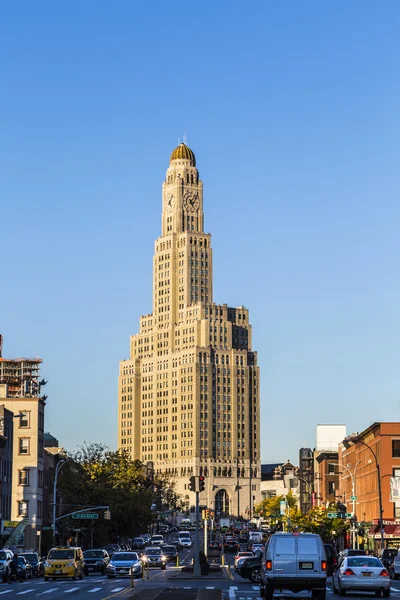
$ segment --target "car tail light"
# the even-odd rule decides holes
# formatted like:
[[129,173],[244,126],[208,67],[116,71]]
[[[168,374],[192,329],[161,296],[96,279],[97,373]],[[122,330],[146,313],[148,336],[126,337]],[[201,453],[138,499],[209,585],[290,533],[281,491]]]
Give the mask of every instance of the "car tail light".
[[348,568],[344,571],[343,575],[349,576],[353,576],[355,575],[352,569]]
[[266,570],[272,570],[272,560],[267,560],[265,564]]
[[326,571],[327,569],[327,562],[324,560],[322,560],[321,563],[321,569],[322,571]]
[[390,577],[389,572],[385,569],[383,569],[379,575],[379,576],[386,577]]

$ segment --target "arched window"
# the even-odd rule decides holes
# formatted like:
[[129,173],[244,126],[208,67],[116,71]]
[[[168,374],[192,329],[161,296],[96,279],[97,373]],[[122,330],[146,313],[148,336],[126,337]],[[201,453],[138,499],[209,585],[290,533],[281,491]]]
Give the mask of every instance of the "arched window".
[[193,178],[193,174],[191,174],[191,181],[192,185],[194,182]]
[[189,175],[187,172],[187,178],[186,176],[187,182],[188,184],[189,182]]
[[220,516],[229,515],[230,513],[229,498],[227,493],[225,489],[221,489],[216,493],[215,500],[215,515]]

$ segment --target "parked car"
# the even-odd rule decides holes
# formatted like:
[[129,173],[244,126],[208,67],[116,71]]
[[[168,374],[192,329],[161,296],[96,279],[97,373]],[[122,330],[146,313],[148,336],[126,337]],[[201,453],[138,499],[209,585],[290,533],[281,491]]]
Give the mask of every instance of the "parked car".
[[176,547],[173,545],[168,544],[164,544],[160,546],[160,547],[167,560],[167,562],[174,562],[176,563],[177,558],[179,554]]
[[361,549],[355,549],[349,548],[351,549],[345,549],[340,552],[339,559],[339,563],[343,561],[345,557],[356,556],[362,556],[366,555],[366,551]]
[[22,553],[18,556],[24,556],[29,563],[31,567],[33,575],[38,577],[44,575],[44,563],[43,561],[36,552],[27,553]]
[[336,570],[338,563],[338,558],[337,553],[333,545],[329,544],[324,544],[326,556],[327,558],[327,576],[332,576],[333,572]]
[[13,557],[13,553],[9,550],[4,549],[0,551],[0,579],[4,582],[2,583],[7,583],[10,579],[11,571],[10,567],[10,563]]
[[319,600],[326,600],[327,559],[324,546],[320,535],[309,533],[279,533],[271,536],[265,548],[264,557],[261,562],[260,583],[260,596],[268,600],[272,600],[275,590],[289,590],[293,592],[310,591],[313,597]]
[[105,575],[107,567],[110,561],[109,555],[106,550],[102,549],[90,549],[92,550],[87,550],[83,553],[84,561],[84,574],[87,575],[91,572],[99,572]]
[[107,577],[110,579],[122,575],[130,575],[132,571],[134,577],[142,577],[142,564],[137,553],[135,552],[128,552],[115,552],[106,569]]
[[131,549],[134,550],[144,550],[146,544],[145,540],[141,537],[135,537],[132,542]]
[[164,570],[166,569],[167,559],[163,553],[160,547],[146,547],[144,553],[141,558],[143,562],[149,567],[155,566],[160,568]]
[[237,573],[243,578],[247,579],[256,584],[260,582],[260,573],[262,561],[262,557],[255,557],[253,558],[249,558],[245,559],[242,565],[238,568]]
[[391,582],[389,573],[380,560],[376,557],[359,555],[346,557],[334,573],[332,579],[332,584],[333,592],[342,596],[348,591],[366,591],[375,592],[376,596],[381,594],[387,598],[390,596],[390,584]]
[[25,580],[33,578],[32,577],[32,568],[30,564],[25,557],[21,554],[20,554],[16,556],[17,560],[17,572],[13,574],[15,575],[17,579],[21,579]]

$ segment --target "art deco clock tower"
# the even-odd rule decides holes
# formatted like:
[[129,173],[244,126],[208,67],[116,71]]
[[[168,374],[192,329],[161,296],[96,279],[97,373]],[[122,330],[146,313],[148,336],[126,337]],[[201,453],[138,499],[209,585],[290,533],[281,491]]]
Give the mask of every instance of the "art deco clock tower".
[[251,348],[251,327],[247,308],[235,308],[213,303],[211,235],[204,232],[203,189],[193,152],[186,144],[181,144],[172,152],[162,191],[162,236],[156,240],[153,264],[153,312],[140,318],[140,332],[130,338],[130,359],[120,362],[118,417],[119,447],[128,451],[134,458],[153,465],[156,472],[166,472],[177,482],[176,489],[188,506],[194,505],[194,494],[189,491],[189,477],[193,474],[205,474],[207,483],[200,502],[222,514],[249,516],[259,497],[260,469],[259,369],[257,365],[257,355]]

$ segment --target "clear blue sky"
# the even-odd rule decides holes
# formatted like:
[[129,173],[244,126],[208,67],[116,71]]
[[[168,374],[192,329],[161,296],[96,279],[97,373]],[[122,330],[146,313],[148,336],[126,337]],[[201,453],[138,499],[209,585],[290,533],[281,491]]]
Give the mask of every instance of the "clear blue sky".
[[160,233],[161,187],[170,153],[185,130],[196,157],[205,189],[206,230],[213,234],[215,301],[248,306],[262,375],[262,459],[266,462],[298,458],[298,447],[315,445],[315,427],[318,423],[347,422],[349,432],[361,430],[375,420],[399,420],[400,326],[400,237],[399,182],[400,142],[400,5],[398,1],[298,2],[219,2],[45,1],[3,1],[0,19],[0,220],[1,259],[0,331],[5,336],[4,356],[43,356],[43,374],[49,381],[46,426],[69,450],[85,440],[116,444],[118,361],[128,356],[130,334],[137,332],[139,315],[150,313],[153,242]]

